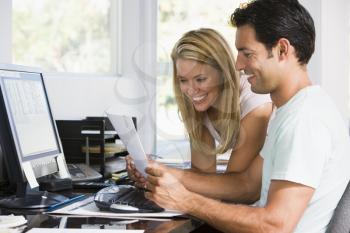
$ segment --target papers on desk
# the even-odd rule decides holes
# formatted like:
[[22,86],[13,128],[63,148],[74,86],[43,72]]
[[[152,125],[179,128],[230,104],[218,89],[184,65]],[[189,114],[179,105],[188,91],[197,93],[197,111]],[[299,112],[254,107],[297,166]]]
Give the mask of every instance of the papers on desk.
[[100,211],[96,206],[94,202],[93,196],[79,202],[74,203],[70,205],[54,211],[47,213],[54,215],[60,214],[67,215],[84,216],[101,217],[114,218],[112,217],[119,218],[123,217],[125,218],[132,219],[155,218],[168,218],[178,216],[183,214],[181,212],[173,211],[169,210],[157,213],[117,213],[104,211]]
[[21,226],[27,223],[27,220],[22,216],[16,216],[12,214],[10,215],[0,215],[0,231],[4,228],[12,228]]
[[141,173],[146,177],[145,169],[148,163],[147,157],[144,150],[139,137],[137,133],[131,116],[118,115],[110,113],[111,112],[106,112],[106,113],[118,135],[132,157],[136,166],[137,170]]
[[143,230],[128,230],[108,229],[85,229],[67,228],[34,228],[30,230],[26,233],[142,233],[145,231]]

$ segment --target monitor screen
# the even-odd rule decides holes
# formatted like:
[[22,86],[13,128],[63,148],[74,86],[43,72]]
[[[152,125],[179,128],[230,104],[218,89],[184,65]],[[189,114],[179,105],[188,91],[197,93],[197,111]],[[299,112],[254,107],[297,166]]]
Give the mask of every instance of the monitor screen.
[[60,149],[57,138],[44,88],[41,75],[40,73],[18,72],[9,71],[7,72],[2,72],[2,89],[4,97],[4,100],[9,119],[11,130],[15,139],[15,141],[17,152],[21,157],[22,161],[31,160],[45,156],[59,153]]
[[57,140],[55,136],[51,118],[42,84],[40,74],[31,74],[19,73],[23,76],[29,76],[25,79],[7,78],[3,79],[4,85],[4,91],[7,101],[8,109],[12,128],[18,143],[18,150],[25,161],[26,157],[41,154],[43,155],[58,150]]

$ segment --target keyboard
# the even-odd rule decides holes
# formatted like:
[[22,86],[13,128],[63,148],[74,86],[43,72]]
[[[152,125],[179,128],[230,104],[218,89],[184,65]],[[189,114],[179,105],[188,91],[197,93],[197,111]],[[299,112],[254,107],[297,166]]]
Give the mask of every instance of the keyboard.
[[95,194],[94,201],[97,207],[101,210],[106,211],[110,211],[120,213],[144,213],[161,212],[165,210],[153,202],[149,200],[144,197],[144,190],[135,187],[130,185],[113,185],[102,189]]
[[90,181],[97,180],[103,177],[102,176],[102,175],[88,166],[84,164],[67,164],[67,166],[73,182]]

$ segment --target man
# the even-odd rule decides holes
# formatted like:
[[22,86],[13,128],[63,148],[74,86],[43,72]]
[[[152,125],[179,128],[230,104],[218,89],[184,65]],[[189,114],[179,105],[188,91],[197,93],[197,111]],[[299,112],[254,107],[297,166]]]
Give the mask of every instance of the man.
[[[313,20],[305,8],[296,0],[257,0],[243,5],[232,14],[231,21],[237,27],[236,44],[238,52],[236,68],[247,75],[253,91],[257,93],[269,93],[276,108],[273,117],[270,121],[266,141],[260,154],[245,172],[238,174],[222,174],[216,176],[221,176],[230,191],[231,200],[243,201],[261,198],[255,207],[250,206],[224,203],[190,191],[165,169],[160,165],[154,164],[145,170],[149,173],[147,187],[150,191],[145,196],[166,208],[179,210],[197,217],[212,225],[222,231],[231,232],[325,232],[334,210],[342,195],[349,181],[350,147],[347,128],[333,103],[320,87],[311,85],[307,70],[307,64],[314,51],[315,33]],[[209,179],[215,175],[202,176]]]

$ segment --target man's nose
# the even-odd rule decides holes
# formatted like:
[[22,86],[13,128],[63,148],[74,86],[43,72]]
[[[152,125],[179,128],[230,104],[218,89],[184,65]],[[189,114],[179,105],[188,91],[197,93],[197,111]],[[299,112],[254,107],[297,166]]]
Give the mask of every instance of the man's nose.
[[240,55],[238,55],[235,63],[235,66],[238,71],[244,70],[245,66]]

